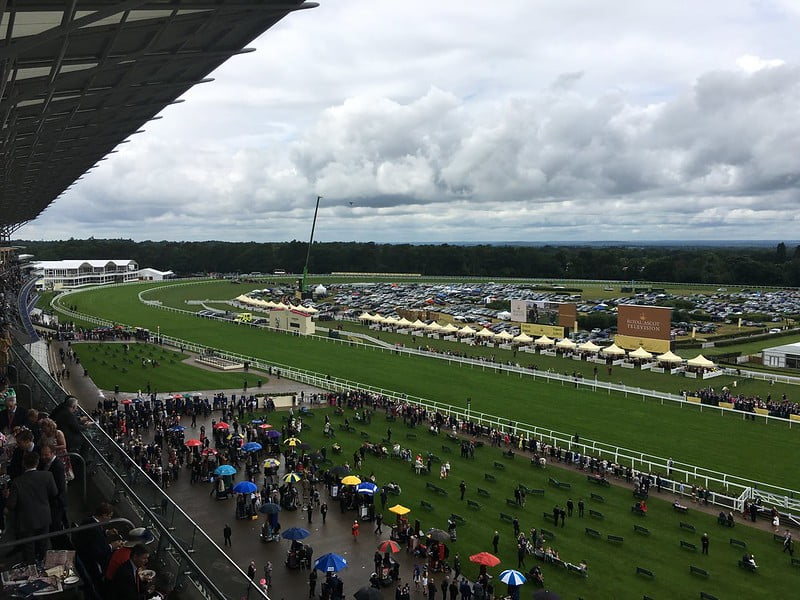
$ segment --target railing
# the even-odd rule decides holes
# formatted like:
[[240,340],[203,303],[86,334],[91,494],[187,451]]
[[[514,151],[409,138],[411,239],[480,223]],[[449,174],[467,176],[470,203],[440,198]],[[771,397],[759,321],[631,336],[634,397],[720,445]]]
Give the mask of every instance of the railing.
[[[408,402],[464,420],[471,420],[504,431],[519,433],[586,454],[601,454],[619,464],[641,471],[650,472],[671,470],[682,478],[684,485],[696,484],[708,488],[712,483],[722,489],[737,491],[737,497],[718,495],[721,505],[730,506],[743,491],[750,488],[782,498],[776,505],[800,512],[799,491],[712,470],[687,463],[675,463],[670,467],[668,458],[592,440],[572,441],[572,435],[562,432],[471,410],[346,379],[336,378],[316,372],[233,352],[218,349],[186,340],[162,335],[161,341],[172,346],[202,354],[210,351],[221,358],[248,363],[254,368],[270,372],[278,371],[284,377],[326,390],[341,392],[352,390],[360,390],[386,397],[396,402]],[[382,348],[348,340],[315,336],[330,343],[362,346],[376,351],[431,356],[457,364],[502,372],[543,379],[573,386],[583,386],[592,390],[605,389],[609,394],[614,391],[662,401],[667,400],[705,410],[722,411],[752,418],[777,421],[792,426],[792,420],[690,402],[677,395],[618,384],[588,380],[477,360],[443,355],[405,348]],[[110,325],[114,323],[58,307],[62,311],[75,317],[102,325]],[[180,312],[189,312],[162,306]],[[675,481],[676,490],[681,482]]]
[[[87,442],[85,456],[93,490],[92,498],[108,500],[117,505],[117,512],[125,511],[132,520],[142,523],[153,531],[158,540],[157,560],[175,579],[175,586],[182,591],[181,597],[220,600],[244,597],[269,598],[188,515],[170,499],[101,427],[88,428],[84,436]],[[31,387],[34,405],[50,410],[66,398],[66,393],[23,348],[15,344],[12,348],[17,369],[17,377],[26,379]]]

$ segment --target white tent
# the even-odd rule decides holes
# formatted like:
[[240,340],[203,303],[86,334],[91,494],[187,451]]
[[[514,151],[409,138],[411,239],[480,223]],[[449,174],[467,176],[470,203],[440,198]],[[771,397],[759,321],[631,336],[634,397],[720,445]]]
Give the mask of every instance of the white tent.
[[383,320],[384,324],[392,326],[396,326],[398,325],[400,320],[396,318],[392,317],[388,317]]
[[672,363],[680,363],[683,359],[679,356],[669,351],[656,357],[659,362]]
[[696,357],[687,361],[687,366],[693,367],[708,368],[712,368],[716,366],[714,362],[706,358],[701,354]]
[[610,345],[602,350],[603,355],[614,356],[621,356],[625,355],[626,351],[615,344]]
[[407,327],[412,325],[412,322],[407,319],[404,317],[399,320],[398,325],[403,327]]
[[504,330],[499,333],[495,335],[495,339],[501,341],[507,341],[512,340],[514,336],[513,336],[508,332]]
[[426,330],[434,332],[439,331],[443,328],[438,322],[434,321],[432,323],[428,324],[425,328]]
[[645,359],[650,359],[654,356],[651,353],[645,350],[641,346],[634,351],[628,353],[628,358],[647,360]]
[[451,323],[449,323],[443,327],[441,331],[448,334],[457,332],[460,329]]
[[427,325],[423,322],[419,318],[412,323],[412,327],[416,329],[424,329]]
[[555,341],[545,335],[542,335],[542,336],[536,339],[534,343],[538,346],[551,346],[555,344]]
[[527,344],[533,341],[533,338],[529,336],[523,332],[513,338],[514,343]]
[[560,349],[574,349],[578,346],[573,341],[567,338],[564,338],[555,344],[556,347]]
[[592,353],[596,353],[600,351],[601,347],[595,344],[590,340],[585,342],[578,346],[578,350]]
[[371,321],[372,319],[372,315],[365,311],[360,315],[359,315],[358,319],[362,321]]
[[475,335],[479,337],[487,338],[494,337],[495,334],[490,330],[489,329],[484,327],[482,330],[478,331]]
[[476,331],[468,325],[463,326],[458,332],[459,335],[463,335],[465,336],[469,335],[473,335],[477,332]]
[[299,306],[294,307],[294,309],[307,314],[316,314],[320,312],[315,308],[311,306],[297,305]]

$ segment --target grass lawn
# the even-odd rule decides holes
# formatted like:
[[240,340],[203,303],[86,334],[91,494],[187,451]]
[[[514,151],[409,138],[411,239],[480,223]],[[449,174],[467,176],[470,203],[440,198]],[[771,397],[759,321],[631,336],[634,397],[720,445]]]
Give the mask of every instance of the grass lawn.
[[[430,451],[453,466],[448,480],[438,478],[439,464],[434,462],[432,475],[415,476],[411,465],[394,458],[379,459],[368,453],[360,474],[365,478],[374,472],[380,485],[393,479],[401,485],[402,495],[389,497],[388,507],[398,502],[412,509],[408,519],[419,519],[424,530],[431,527],[445,528],[450,513],[460,514],[467,523],[458,527],[458,541],[450,546],[451,558],[458,551],[467,575],[474,579],[478,570],[466,558],[479,551],[492,551],[491,541],[494,529],[500,531],[499,566],[489,571],[496,576],[504,569],[518,567],[512,524],[500,518],[500,513],[518,517],[523,531],[544,527],[557,535],[549,544],[558,550],[562,559],[576,564],[582,559],[588,562],[590,575],[586,580],[555,566],[542,564],[535,557],[526,557],[526,568],[541,564],[547,586],[568,598],[641,598],[645,593],[655,598],[696,598],[702,590],[720,598],[781,597],[800,584],[800,569],[794,568],[771,534],[739,524],[733,529],[718,526],[714,517],[690,508],[688,516],[676,513],[671,507],[672,495],[651,493],[646,517],[635,516],[629,511],[633,501],[631,491],[620,487],[600,487],[587,481],[585,473],[553,467],[534,468],[522,454],[507,460],[498,448],[477,448],[475,461],[460,458],[458,443],[448,440],[444,435],[432,436],[424,426],[411,430],[400,421],[389,423],[381,413],[376,413],[370,426],[354,422],[352,411],[345,411],[356,431],[348,434],[337,427],[344,419],[329,413],[336,429],[336,440],[344,448],[340,457],[328,454],[338,464],[353,463],[352,454],[363,443],[362,431],[377,443],[392,429],[392,439],[423,455]],[[567,517],[566,528],[556,527],[542,516],[557,504],[563,507],[568,498],[586,500],[586,517]],[[324,411],[315,411],[315,416],[304,420],[312,429],[304,429],[302,439],[314,448],[332,443],[321,435]],[[761,566],[757,574],[745,572],[736,565],[744,551],[728,543],[731,537],[744,541]],[[524,509],[507,505],[517,483],[544,490],[544,496],[528,495]],[[468,483],[466,498],[481,505],[472,509],[459,499],[459,484],[462,479]],[[711,540],[709,556],[699,554],[701,533],[708,532]],[[637,565],[651,570],[656,576],[651,580],[635,574]],[[689,565],[697,565],[710,573],[708,578],[690,574]],[[571,490],[555,488],[547,483],[549,478],[571,484]],[[680,549],[681,539],[696,544],[698,552]],[[447,497],[425,488],[427,481],[447,491]],[[680,528],[679,522],[691,523],[696,529],[695,534]],[[650,530],[649,537],[634,531],[634,523]],[[585,534],[587,526],[601,533],[600,540]],[[624,537],[622,544],[607,541],[608,534]],[[603,520],[589,516],[589,509],[602,512]],[[601,495],[606,502],[591,500],[592,493]],[[424,500],[433,507],[428,511],[419,503]],[[494,593],[505,594],[505,586],[500,585]],[[405,565],[410,559],[400,553],[400,559]],[[493,482],[484,479],[487,473],[497,479]],[[490,496],[479,495],[478,488],[484,489]],[[394,517],[385,510],[388,524]],[[526,595],[534,589],[526,586]]]
[[[95,384],[102,389],[113,390],[117,384],[122,392],[135,393],[139,390],[145,391],[149,384],[152,392],[162,392],[228,389],[238,389],[243,387],[243,382],[247,379],[249,391],[256,388],[258,378],[264,382],[268,379],[262,375],[210,371],[182,363],[188,356],[184,354],[166,349],[152,344],[136,343],[129,344],[130,349],[126,354],[123,344],[81,343],[74,343],[72,347]],[[73,369],[74,376],[82,376],[81,368]],[[143,365],[143,361],[157,360],[158,366],[154,366],[150,363]]]
[[[396,357],[393,353],[274,333],[169,312],[139,304],[136,294],[143,286],[126,286],[71,295],[68,300],[82,312],[155,330],[157,324],[163,333],[218,348],[242,353],[280,364],[289,365],[462,407],[471,396],[473,409],[568,433],[579,432],[583,440],[592,439],[659,456],[773,484],[794,487],[800,475],[800,465],[785,458],[796,452],[798,431],[781,424],[744,421],[734,416],[679,406],[668,402],[663,405],[642,401],[641,397],[577,390],[569,386],[500,374],[488,369],[462,367],[423,357]],[[746,381],[742,390],[756,389],[756,382]],[[567,361],[569,373],[581,363]],[[691,383],[693,388],[697,383],[675,378],[676,382]],[[723,385],[719,378],[713,382],[716,387]]]

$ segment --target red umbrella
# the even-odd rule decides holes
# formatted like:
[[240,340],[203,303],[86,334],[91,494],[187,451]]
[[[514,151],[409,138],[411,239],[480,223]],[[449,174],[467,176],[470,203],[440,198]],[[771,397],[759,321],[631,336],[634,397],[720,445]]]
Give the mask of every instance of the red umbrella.
[[223,421],[220,422],[214,425],[215,430],[216,429],[229,429],[230,425],[227,423]]
[[493,567],[497,565],[501,562],[499,558],[487,552],[480,552],[480,553],[472,555],[468,558],[471,562],[489,567]]
[[263,423],[257,426],[261,429],[267,429],[272,428],[272,425],[267,423]]
[[186,447],[198,447],[202,445],[202,442],[198,439],[190,439],[185,442]]
[[122,404],[127,405],[131,404],[133,401],[130,399],[125,399],[121,401]]
[[202,455],[207,456],[211,454],[215,455],[219,454],[217,450],[213,448],[205,448],[201,453]]
[[385,540],[378,545],[378,550],[383,553],[390,552],[395,553],[399,551],[400,549],[399,545],[393,540]]

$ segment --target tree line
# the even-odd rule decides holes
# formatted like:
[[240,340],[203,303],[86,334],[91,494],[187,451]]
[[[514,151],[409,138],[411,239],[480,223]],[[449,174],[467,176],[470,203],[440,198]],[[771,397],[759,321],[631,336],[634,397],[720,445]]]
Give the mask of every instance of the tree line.
[[[343,242],[320,242],[313,245],[308,272],[328,273],[337,271],[415,273],[430,276],[452,275],[456,276],[651,281],[800,287],[800,245],[790,250],[783,242],[774,247],[700,247],[628,246],[596,247],[432,244],[428,245]],[[90,238],[49,241],[13,241],[15,245],[25,247],[19,252],[33,254],[37,260],[82,259],[134,259],[141,266],[172,270],[180,276],[213,273],[269,273],[276,269],[297,273],[302,272],[308,244],[302,241],[260,243],[212,241],[197,242],[151,241],[137,242],[125,239],[98,239]]]

